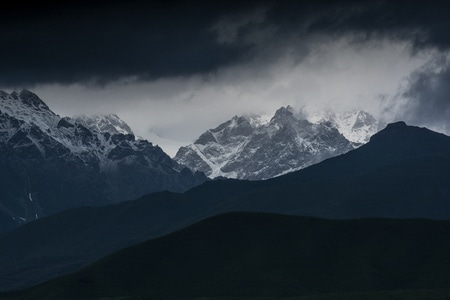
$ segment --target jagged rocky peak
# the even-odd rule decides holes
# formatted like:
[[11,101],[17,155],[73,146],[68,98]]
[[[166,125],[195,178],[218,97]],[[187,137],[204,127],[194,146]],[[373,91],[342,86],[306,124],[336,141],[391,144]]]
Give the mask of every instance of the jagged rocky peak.
[[201,145],[205,145],[211,142],[217,142],[217,140],[215,138],[213,133],[209,130],[204,133],[200,135],[200,136],[195,142],[195,144]]
[[283,120],[295,118],[294,113],[295,115],[295,110],[289,104],[288,106],[279,108],[275,113],[272,119],[271,118],[271,122],[274,120]]
[[82,124],[86,127],[96,132],[114,134],[129,134],[134,135],[132,130],[127,123],[122,120],[115,114],[105,114],[107,115],[102,115],[84,116],[86,115],[75,116],[74,119],[78,122]]
[[352,145],[338,130],[331,122],[321,122],[314,124],[308,121],[303,114],[295,111],[293,107],[288,106],[279,108],[272,117],[262,116],[236,116],[215,128],[207,131],[194,143],[185,147],[181,147],[174,159],[180,163],[192,169],[201,171],[213,178],[219,176],[243,179],[257,180],[270,178],[303,168],[326,158],[344,153],[352,149]]
[[19,119],[27,118],[32,115],[37,116],[57,116],[36,94],[24,89],[19,92],[15,91],[10,94],[0,90],[0,110],[4,113],[6,113]]
[[[60,117],[50,110],[48,106],[35,94],[27,90],[23,90],[19,92],[15,91],[10,94],[2,91],[0,98],[0,111],[4,118],[8,119],[10,123],[7,127],[11,127],[12,123],[17,123],[17,122],[26,124],[26,127],[34,126],[44,131],[52,130],[52,128],[56,126],[59,121]],[[5,122],[2,126],[5,127]]]
[[22,89],[19,94],[20,99],[26,104],[27,104],[36,108],[44,109],[49,110],[49,107],[35,94],[25,89]]
[[277,127],[279,126],[284,127],[288,126],[292,127],[311,127],[314,123],[309,120],[308,116],[303,113],[305,112],[294,110],[296,109],[289,105],[278,109],[270,120],[270,122],[263,125],[269,125]]
[[236,136],[247,136],[253,132],[253,128],[249,121],[246,117],[240,116],[234,116],[231,120],[224,123],[215,129],[211,130],[215,133],[222,133],[217,137],[227,139]]
[[213,129],[208,130],[202,134],[200,136],[194,143],[200,145],[206,145],[209,143],[221,143],[225,142],[229,139],[234,139],[251,135],[257,125],[251,122],[251,117],[247,116],[234,116],[233,118],[221,124],[217,127]]
[[68,117],[64,117],[62,118],[61,118],[57,125],[57,128],[62,128],[60,127],[68,128],[72,128],[76,126],[72,120]]
[[[25,89],[23,89],[19,92],[15,91],[10,94],[9,96],[13,99],[19,101],[20,101],[25,105],[31,107],[35,109],[46,110],[50,110],[48,106],[35,94]],[[6,94],[8,93],[3,93]]]
[[311,122],[317,124],[325,122],[331,122],[339,131],[342,134],[352,143],[355,148],[367,143],[374,134],[385,127],[384,123],[379,121],[368,112],[360,110],[355,110],[335,112],[330,110],[324,110],[322,111],[305,111],[306,118]]
[[71,118],[58,116],[51,111],[39,97],[27,90],[10,93],[0,92],[0,167],[0,190],[8,190],[7,194],[0,198],[0,225],[4,216],[15,225],[70,208],[88,205],[101,205],[135,199],[147,193],[166,190],[181,192],[207,180],[203,174],[182,171],[182,167],[159,148],[146,140],[137,140],[129,126],[116,115]]

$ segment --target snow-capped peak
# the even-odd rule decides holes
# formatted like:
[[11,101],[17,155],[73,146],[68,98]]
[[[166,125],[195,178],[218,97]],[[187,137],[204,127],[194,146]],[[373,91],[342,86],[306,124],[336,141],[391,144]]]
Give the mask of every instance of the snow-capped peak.
[[2,140],[8,143],[12,143],[20,136],[25,137],[20,143],[16,143],[14,147],[18,148],[33,147],[37,148],[42,158],[48,155],[46,148],[55,148],[66,149],[63,152],[71,154],[84,160],[89,160],[92,155],[102,160],[115,145],[103,134],[107,132],[112,135],[120,133],[134,135],[129,126],[116,115],[107,115],[103,116],[72,118],[66,117],[62,118],[51,111],[48,107],[38,96],[28,90],[23,90],[19,92],[15,91],[10,94],[3,92],[0,93],[0,116],[2,120],[0,127],[0,136]]
[[282,107],[277,110],[274,115],[272,119],[280,118],[281,119],[289,118],[294,117],[295,112],[293,108],[289,105],[286,107]]
[[127,124],[122,120],[115,114],[108,114],[106,115],[98,115],[88,116],[82,115],[74,117],[74,119],[84,126],[96,132],[102,133],[119,134],[130,134],[135,135],[131,129],[128,124]]
[[244,179],[265,179],[277,176],[303,168],[331,156],[342,154],[353,148],[350,142],[342,136],[333,124],[326,123],[312,124],[301,114],[297,114],[292,107],[288,106],[277,110],[271,119],[269,114],[260,117],[254,116],[235,117],[213,129],[206,131],[193,144],[180,148],[174,159],[181,164],[185,165],[194,170],[200,170],[212,178],[219,176]]
[[248,115],[247,118],[252,127],[258,127],[263,126],[268,124],[273,117],[273,114],[267,113],[266,114],[256,115]]
[[370,139],[370,137],[381,129],[382,124],[375,119],[372,115],[367,112],[360,110],[355,110],[340,112],[333,112],[329,110],[324,111],[308,113],[308,120],[313,123],[318,124],[322,122],[331,122],[339,131],[343,135],[356,146],[358,146],[367,143]]
[[10,94],[4,91],[0,91],[0,108],[4,110],[9,113],[14,113],[15,115],[25,112],[32,112],[41,111],[47,113],[54,114],[44,102],[35,94],[25,89],[24,89],[19,92],[15,91]]
[[53,112],[49,108],[38,96],[31,92],[25,89],[19,92],[15,91],[10,94],[3,92],[0,93],[0,112],[14,117],[15,119],[23,121],[28,124],[32,124],[46,131],[55,126],[59,121],[60,117]]
[[183,169],[159,148],[146,140],[136,140],[129,126],[116,115],[96,116],[91,118],[85,117],[78,120],[68,117],[61,117],[52,112],[38,96],[26,90],[18,92],[0,92],[0,166],[2,188],[11,186],[10,192],[0,197],[0,218],[7,216],[19,224],[72,207],[103,205],[136,198],[155,191],[168,190],[182,192],[206,180],[202,174],[195,174]]
[[35,94],[25,89],[23,89],[19,92],[13,91],[10,95],[11,97],[18,100],[22,101],[22,103],[35,109],[45,110],[49,111],[50,110],[48,106]]

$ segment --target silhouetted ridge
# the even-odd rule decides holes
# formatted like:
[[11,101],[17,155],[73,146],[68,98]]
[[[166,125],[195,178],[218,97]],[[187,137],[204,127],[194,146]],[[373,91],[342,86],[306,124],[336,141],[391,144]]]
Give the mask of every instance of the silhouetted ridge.
[[433,155],[437,154],[444,155],[450,155],[450,138],[443,134],[431,131],[430,129],[413,126],[409,126],[404,122],[395,122],[397,123],[388,124],[385,129],[372,136],[370,144],[366,145],[366,148],[373,148],[379,151],[385,151],[385,154],[393,154],[397,152],[397,155],[403,155],[403,158],[408,158],[425,155]]
[[[32,222],[0,238],[0,290],[24,287],[77,269],[121,248],[169,233],[206,218],[223,213],[237,211],[265,212],[338,219],[378,217],[385,218],[421,218],[450,220],[450,182],[448,175],[450,168],[450,138],[426,129],[399,124],[387,127],[372,141],[357,149],[294,173],[263,181],[219,180],[207,182],[182,194],[166,192],[148,195],[137,200],[104,207],[76,209]],[[199,240],[191,239],[193,245]]]
[[397,121],[399,122],[394,122],[387,125],[387,128],[393,128],[397,127],[398,128],[405,127],[409,126],[403,121]]
[[450,250],[450,222],[419,220],[395,220],[377,219],[345,220],[341,221],[267,214],[241,213],[232,213],[209,219],[172,234],[120,251],[101,260],[80,272],[34,287],[18,295],[25,298],[40,299],[91,298],[126,296],[171,297],[175,299],[189,297],[285,297],[324,293],[385,290],[450,288],[450,269],[447,257]]
[[45,103],[35,94],[27,90],[9,93],[0,93],[0,184],[0,234],[17,226],[73,207],[105,205],[133,199],[152,192],[166,190],[181,192],[205,181],[205,177],[198,173],[181,172],[182,168],[158,147],[145,140],[137,140],[128,125],[115,115],[85,117],[81,120],[67,117],[63,118],[51,111]]

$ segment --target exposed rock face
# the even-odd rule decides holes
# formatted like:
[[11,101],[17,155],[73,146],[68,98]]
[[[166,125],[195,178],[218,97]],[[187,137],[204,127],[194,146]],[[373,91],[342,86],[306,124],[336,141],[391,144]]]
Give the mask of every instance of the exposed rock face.
[[92,131],[103,132],[107,132],[111,134],[129,134],[134,135],[134,134],[130,127],[122,120],[118,116],[114,114],[110,114],[106,115],[102,115],[86,116],[83,115],[74,117],[75,121],[92,130]]
[[386,124],[377,120],[367,112],[358,110],[353,110],[339,113],[335,113],[330,111],[312,113],[307,118],[314,123],[330,122],[350,141],[351,141],[354,147],[358,147],[368,142],[373,135],[385,127]]
[[210,177],[224,176],[225,177],[254,180],[267,179],[301,169],[330,157],[342,154],[354,148],[351,141],[347,139],[339,132],[337,124],[331,119],[320,119],[313,123],[304,118],[297,116],[291,107],[281,107],[270,120],[259,116],[237,116],[213,129],[208,130],[199,137],[193,144],[180,148],[174,159],[178,162],[194,170],[202,171]]
[[80,117],[73,119],[66,117],[62,118],[51,111],[47,105],[32,92],[24,91],[10,93],[0,92],[0,189],[2,193],[0,200],[0,232],[22,223],[55,213],[68,208],[88,205],[95,206],[133,199],[151,192],[168,190],[180,192],[203,182],[206,178],[202,173],[195,174],[182,168],[158,147],[145,140],[137,140],[127,124],[114,115],[89,117]]

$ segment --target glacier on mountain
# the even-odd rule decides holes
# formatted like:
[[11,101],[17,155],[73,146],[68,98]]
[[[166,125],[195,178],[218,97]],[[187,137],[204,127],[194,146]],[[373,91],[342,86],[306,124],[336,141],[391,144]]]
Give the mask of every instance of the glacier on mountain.
[[255,180],[267,179],[298,170],[319,162],[327,158],[345,153],[367,142],[372,134],[378,131],[380,126],[378,122],[367,112],[359,111],[346,112],[338,114],[330,111],[308,113],[297,113],[291,106],[279,108],[274,115],[259,115],[237,116],[213,129],[208,130],[199,137],[194,143],[187,146],[181,147],[174,158],[177,162],[188,167],[193,170],[201,171],[213,178],[221,176],[232,178]]
[[322,111],[316,111],[308,113],[305,113],[305,117],[311,122],[317,124],[325,122],[331,122],[339,131],[342,134],[356,147],[357,147],[370,141],[370,137],[385,127],[386,124],[377,120],[369,113],[361,110],[355,110],[339,112],[333,112],[330,110],[326,110]]
[[75,116],[73,119],[87,128],[93,131],[102,133],[117,134],[129,134],[134,135],[134,134],[130,127],[122,120],[115,114],[109,114],[105,115],[97,115],[89,116],[83,115]]
[[203,182],[206,178],[200,173],[194,173],[172,160],[162,149],[143,139],[136,139],[130,127],[116,115],[94,116],[90,117],[80,116],[75,118],[61,117],[53,112],[38,96],[27,90],[12,93],[0,92],[0,169],[0,189],[5,192],[0,200],[0,230],[13,224],[3,224],[4,220],[31,220],[73,207],[102,205],[135,199],[147,193],[166,190],[181,192]]

